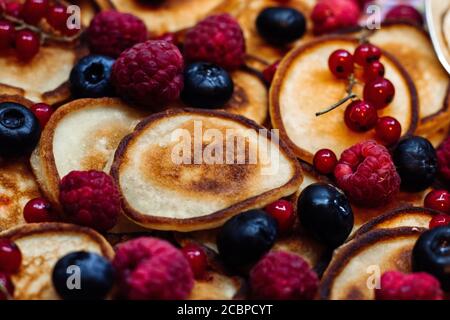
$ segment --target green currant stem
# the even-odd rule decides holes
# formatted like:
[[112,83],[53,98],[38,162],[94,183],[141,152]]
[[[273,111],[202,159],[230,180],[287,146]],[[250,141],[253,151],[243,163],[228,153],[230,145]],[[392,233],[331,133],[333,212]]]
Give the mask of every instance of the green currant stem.
[[314,115],[317,117],[327,113],[337,108],[345,103],[350,100],[351,100],[358,97],[357,96],[354,92],[353,94],[353,89],[357,81],[354,76],[353,73],[351,76],[350,74],[349,79],[348,78],[349,83],[346,89],[347,95],[347,96],[337,102],[325,110],[320,112],[318,112]]

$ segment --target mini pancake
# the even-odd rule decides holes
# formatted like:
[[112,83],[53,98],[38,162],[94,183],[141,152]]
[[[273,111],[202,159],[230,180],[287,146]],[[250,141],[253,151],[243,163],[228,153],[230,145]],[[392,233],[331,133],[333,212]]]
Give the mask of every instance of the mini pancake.
[[68,253],[76,251],[86,251],[100,254],[108,259],[112,259],[114,255],[114,250],[104,238],[99,234],[91,229],[68,224],[56,223],[42,223],[38,224],[28,224],[11,229],[4,232],[0,233],[0,238],[8,238],[17,244],[22,254],[22,264],[18,273],[12,275],[12,280],[15,287],[14,299],[21,300],[51,300],[60,299],[54,288],[51,279],[53,268],[57,261]]
[[[187,232],[218,227],[234,215],[255,208],[260,208],[276,200],[294,193],[302,180],[301,168],[285,144],[274,135],[247,118],[220,111],[193,109],[172,109],[148,117],[137,126],[134,132],[123,139],[116,152],[111,172],[122,194],[125,214],[135,222],[149,228]],[[263,150],[271,150],[270,155]]]
[[443,128],[436,132],[429,134],[424,134],[424,137],[430,141],[435,148],[439,147],[444,140],[449,136],[450,131],[450,127],[446,127],[448,128]]
[[[282,60],[273,80],[269,95],[269,109],[273,127],[279,129],[281,138],[286,141],[297,156],[304,161],[312,163],[313,156],[319,149],[328,148],[334,151],[338,155],[347,148],[361,141],[374,138],[375,134],[374,130],[364,133],[356,133],[347,128],[344,122],[345,105],[319,117],[314,116],[316,112],[322,111],[346,96],[346,81],[336,79],[328,69],[328,59],[331,53],[338,49],[345,49],[351,52],[357,47],[358,41],[350,37],[338,36],[327,36],[313,41],[293,50]],[[408,74],[395,58],[385,52],[382,61],[386,68],[386,77],[392,81],[396,89],[396,95],[393,102],[387,107],[379,111],[379,116],[393,116],[402,124],[402,135],[414,132],[416,128],[418,111],[417,94],[414,84]],[[361,97],[363,87],[357,84],[354,91]]]
[[80,7],[81,13],[81,20],[83,25],[88,27],[90,23],[93,18],[96,14],[98,9],[97,5],[91,0],[73,0],[72,3],[77,5]]
[[426,230],[415,227],[401,227],[403,228],[383,229],[370,231],[351,241],[337,250],[321,281],[319,288],[319,298],[323,300],[373,300],[375,295],[374,290],[368,285],[374,285],[377,278],[387,271],[398,271],[407,273],[411,272],[411,251],[421,233]]

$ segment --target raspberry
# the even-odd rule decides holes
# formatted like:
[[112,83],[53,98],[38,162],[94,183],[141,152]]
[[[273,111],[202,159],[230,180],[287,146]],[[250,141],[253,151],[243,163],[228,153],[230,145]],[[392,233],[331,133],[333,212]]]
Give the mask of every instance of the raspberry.
[[440,145],[437,151],[438,165],[438,169],[441,176],[448,182],[450,182],[450,137],[449,137]]
[[191,291],[194,283],[193,276],[189,263],[181,251],[172,246],[171,244],[163,240],[149,237],[140,237],[118,245],[115,258],[112,263],[116,270],[122,295],[126,298],[134,300],[144,300],[148,299],[167,300],[183,299],[187,298]]
[[60,201],[68,220],[74,223],[90,227],[102,232],[111,229],[116,223],[121,210],[120,199],[120,195],[118,190],[111,177],[105,173],[93,170],[91,171],[72,171],[61,180],[60,187]]
[[221,14],[208,17],[200,22],[186,33],[184,48],[184,54],[187,60],[194,61],[205,61],[214,63],[228,70],[236,69],[244,64],[245,48],[245,42],[243,33],[238,23],[234,18],[227,14]]
[[125,50],[138,43],[144,42],[147,38],[147,29],[143,21],[136,17],[130,14],[117,12],[113,10],[104,11],[96,15],[92,21],[87,31],[87,38],[91,52],[97,54],[110,56],[116,58]]
[[329,33],[340,29],[354,27],[358,25],[359,17],[361,13],[358,4],[352,0],[320,0],[313,9],[311,16],[314,26],[313,30],[315,34],[319,34]]
[[347,195],[356,204],[367,207],[376,207],[388,203],[399,191],[401,181],[391,157],[387,149],[374,141],[366,141],[355,145],[343,152],[334,172],[337,184]]
[[183,71],[184,65],[183,58],[178,48],[173,44],[163,40],[149,40],[124,51],[118,58],[113,66],[111,78],[118,94],[124,98],[140,105],[155,108],[161,108],[165,106],[170,102],[178,99],[183,86]]
[[443,293],[441,289],[439,281],[434,277],[424,272],[409,274],[405,274],[395,271],[390,271],[383,274],[381,278],[381,287],[375,291],[377,301],[378,300],[443,300]]
[[310,300],[314,298],[318,287],[318,278],[315,272],[311,270],[307,262],[299,256],[291,253],[279,251],[275,251],[269,253],[258,262],[253,268],[250,273],[250,285],[252,292],[252,296],[256,299],[279,300]]

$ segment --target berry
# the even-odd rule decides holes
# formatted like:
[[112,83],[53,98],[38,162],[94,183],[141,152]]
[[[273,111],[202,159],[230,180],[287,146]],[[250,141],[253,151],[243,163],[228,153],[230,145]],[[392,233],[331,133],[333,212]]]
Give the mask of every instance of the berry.
[[37,103],[39,104],[35,104],[30,108],[38,120],[40,124],[41,129],[43,129],[46,125],[54,111],[54,110],[50,105],[43,103]]
[[46,16],[46,20],[50,26],[51,26],[55,29],[61,32],[66,30],[67,28],[67,22],[68,16],[67,11],[67,7],[61,4],[55,3],[57,4],[52,5],[48,8]]
[[16,33],[15,38],[15,43],[16,53],[19,59],[24,61],[31,60],[39,51],[40,46],[40,42],[39,35],[29,30],[21,30]]
[[12,156],[25,155],[32,151],[38,143],[40,136],[40,129],[38,120],[30,110],[24,106],[20,104],[12,102],[4,102],[0,104],[0,156]]
[[443,226],[449,226],[450,224],[450,215],[443,214],[439,214],[439,215],[434,216],[431,220],[429,224],[429,228],[431,229]]
[[256,22],[256,26],[259,33],[267,42],[277,45],[286,45],[302,37],[306,31],[306,18],[302,13],[295,9],[287,7],[269,7],[262,10],[257,17]]
[[399,191],[401,181],[391,157],[387,149],[383,146],[378,144],[374,141],[364,141],[353,146],[343,152],[334,172],[337,184],[355,204],[365,207],[379,207],[390,202]]
[[187,65],[184,74],[184,87],[181,93],[181,98],[184,103],[193,107],[204,108],[221,108],[226,104],[233,95],[234,87],[233,80],[225,69],[210,63],[198,62]]
[[193,244],[189,244],[182,248],[182,251],[189,263],[192,270],[193,274],[196,279],[200,279],[204,277],[206,271],[208,266],[208,262],[207,257],[205,252],[199,245]]
[[69,80],[70,82],[73,95],[79,98],[84,98],[88,97],[92,98],[110,96],[112,95],[113,91],[111,83],[111,76],[114,59],[106,56],[96,55],[90,55],[80,59],[72,69]]
[[7,239],[0,239],[0,272],[4,273],[13,274],[18,272],[20,268],[22,260],[22,255],[20,250],[18,246],[14,243]]
[[250,284],[252,297],[255,299],[270,300],[312,300],[317,292],[319,281],[316,273],[310,267],[306,261],[298,255],[291,253],[279,251],[269,253],[260,260],[252,269],[250,273]]
[[15,39],[15,29],[14,25],[10,22],[5,20],[0,20],[0,49],[5,50],[12,47],[14,43]]
[[332,73],[336,77],[340,79],[346,79],[352,74],[354,70],[353,57],[348,51],[344,50],[335,50],[330,56],[328,62],[329,68]]
[[194,284],[193,275],[189,263],[181,251],[177,249],[167,242],[156,238],[145,237],[141,237],[119,244],[116,251],[116,255],[113,262],[118,278],[122,296],[129,299],[136,300],[142,300],[146,299],[157,300],[175,300],[186,299],[192,290]]
[[93,228],[99,231],[106,231],[112,228],[116,223],[121,210],[120,201],[120,194],[113,180],[110,176],[103,172],[91,170],[92,171],[72,171],[61,180],[60,185],[60,201],[66,215],[71,222]]
[[365,132],[372,129],[376,126],[378,120],[378,116],[376,108],[372,104],[365,101],[355,100],[347,106],[344,115],[344,120],[347,127],[353,131],[358,132]]
[[386,116],[379,119],[376,125],[375,130],[377,139],[381,141],[381,143],[387,146],[393,145],[399,141],[401,134],[402,130],[401,125],[395,118]]
[[4,273],[0,273],[0,300],[9,300],[13,298],[14,294],[14,285],[11,280],[9,275],[8,275]]
[[27,23],[32,24],[34,25],[39,23],[39,22],[46,14],[48,6],[48,0],[26,0],[24,4],[21,12],[21,16]]
[[385,74],[385,68],[383,64],[379,61],[378,60],[372,62],[364,67],[364,78],[366,82],[370,82],[375,80],[378,78],[383,78]]
[[450,290],[450,254],[449,256],[450,248],[450,226],[445,226],[431,229],[421,234],[414,247],[412,253],[412,267],[415,272],[426,272],[434,276],[439,280],[444,291]]
[[442,178],[448,182],[450,182],[450,137],[449,137],[440,145],[437,151],[438,165],[439,173]]
[[299,218],[302,225],[307,230],[322,243],[332,248],[335,248],[342,244],[348,237],[353,227],[354,219],[352,209],[345,194],[340,190],[331,185],[323,183],[315,183],[305,188],[300,194],[297,205]]
[[55,221],[56,220],[50,203],[46,199],[42,198],[36,198],[29,201],[25,206],[23,212],[24,218],[27,223],[38,223]]
[[[53,285],[60,296],[65,300],[98,300],[105,299],[112,288],[114,283],[114,271],[111,263],[105,258],[95,253],[82,251],[69,253],[58,260],[54,267],[52,275]],[[79,278],[80,285],[76,290],[68,286],[73,275],[73,266],[78,267],[80,279]]]
[[443,300],[443,293],[441,289],[439,281],[434,277],[424,272],[410,274],[406,274],[396,271],[384,272],[380,280],[380,289],[375,289],[376,300]]
[[357,4],[352,0],[322,0],[316,4],[312,11],[311,18],[314,24],[313,32],[318,35],[332,32],[347,28],[356,27],[358,24],[359,17],[361,13]]
[[286,200],[281,199],[274,202],[266,206],[264,210],[268,213],[277,221],[278,229],[279,233],[286,233],[292,229],[295,222],[295,216],[294,209],[292,203]]
[[280,61],[279,59],[278,61],[277,61],[269,66],[265,69],[264,69],[262,73],[265,81],[269,84],[271,83],[279,65]]
[[354,59],[355,63],[363,67],[366,67],[372,63],[380,60],[382,53],[381,49],[376,46],[369,43],[364,43],[366,44],[362,44],[355,49],[354,55]]
[[93,18],[87,31],[87,38],[90,49],[92,53],[109,56],[116,58],[125,50],[139,43],[146,41],[148,36],[148,32],[146,26],[142,20],[132,14],[124,13],[112,10],[102,11]]
[[326,149],[320,149],[320,150],[316,152],[313,159],[313,163],[315,170],[322,174],[327,175],[333,173],[336,165],[337,165],[337,158],[335,154],[332,150]]
[[385,78],[378,78],[368,83],[364,87],[364,100],[370,103],[377,109],[382,109],[386,107],[393,101],[395,94],[395,88],[392,83],[392,82]]
[[21,2],[15,1],[9,1],[11,2],[6,2],[4,11],[5,11],[6,14],[13,17],[18,18],[21,16],[23,5]]
[[217,239],[218,250],[221,258],[225,265],[234,271],[245,271],[260,259],[264,254],[268,252],[275,242],[277,235],[277,222],[272,216],[261,210],[251,210],[235,216],[226,222],[219,232]]
[[448,191],[444,190],[433,190],[427,194],[424,200],[424,206],[427,208],[442,212],[442,213],[450,215],[450,194]]
[[227,14],[211,15],[200,22],[186,33],[184,47],[185,59],[192,61],[204,61],[216,64],[228,70],[236,69],[244,64],[245,50],[245,42],[242,30],[238,23],[234,18]]
[[431,186],[435,179],[437,172],[437,161],[436,152],[432,144],[427,139],[420,137],[409,137],[409,138],[402,140],[397,146],[393,153],[393,158],[399,174],[402,180],[402,188],[407,191],[414,192],[422,191]]
[[116,61],[113,67],[112,74],[112,81],[119,95],[140,105],[157,108],[161,108],[165,106],[170,102],[177,100],[183,86],[183,72],[184,62],[180,52],[176,46],[171,43],[160,40],[150,40],[143,43],[138,44],[123,52]]
[[394,7],[388,11],[388,12],[385,17],[385,20],[392,21],[405,21],[413,23],[419,25],[417,26],[422,26],[423,24],[423,18],[421,13],[414,7],[410,5],[402,4],[401,4]]

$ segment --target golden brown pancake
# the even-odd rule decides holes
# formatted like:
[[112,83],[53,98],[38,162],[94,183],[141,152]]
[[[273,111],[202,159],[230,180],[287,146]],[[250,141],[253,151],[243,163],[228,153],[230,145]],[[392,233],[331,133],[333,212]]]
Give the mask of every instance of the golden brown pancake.
[[440,53],[438,56],[440,61],[450,75],[450,0],[441,0],[437,1],[431,0],[426,0],[426,15],[427,25],[436,51]]

